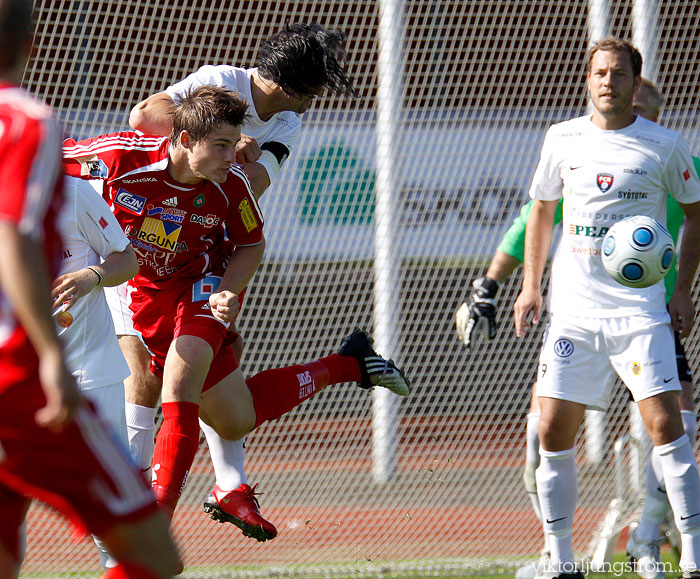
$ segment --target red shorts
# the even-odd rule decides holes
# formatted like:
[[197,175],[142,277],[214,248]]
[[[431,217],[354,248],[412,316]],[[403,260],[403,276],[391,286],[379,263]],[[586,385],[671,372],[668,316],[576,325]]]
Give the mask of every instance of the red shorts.
[[203,386],[203,391],[208,390],[239,367],[231,346],[239,335],[216,319],[211,312],[208,299],[217,289],[221,279],[217,276],[207,276],[184,289],[180,288],[164,290],[160,289],[140,288],[132,293],[130,307],[133,313],[134,329],[140,333],[151,354],[151,371],[162,379],[165,360],[170,346],[174,339],[182,335],[195,336],[205,340],[211,347],[214,354],[209,371]]
[[23,520],[28,497],[37,498],[59,509],[82,529],[99,535],[120,524],[139,520],[156,512],[157,508],[150,486],[132,462],[127,451],[117,443],[89,403],[77,413],[76,420],[59,432],[53,432],[38,425],[34,418],[36,411],[45,405],[45,397],[38,378],[38,360],[25,338],[4,344],[0,350],[0,522],[0,540],[13,556],[19,557],[18,530]]

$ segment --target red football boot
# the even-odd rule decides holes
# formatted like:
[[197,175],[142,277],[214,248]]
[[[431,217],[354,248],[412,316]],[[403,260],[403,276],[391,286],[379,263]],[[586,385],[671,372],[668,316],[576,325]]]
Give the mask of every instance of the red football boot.
[[223,491],[216,485],[211,493],[204,502],[204,511],[210,514],[211,518],[220,522],[229,522],[241,529],[243,535],[253,538],[261,542],[275,538],[277,534],[276,528],[263,518],[259,510],[259,504],[253,488],[246,484],[242,484],[237,488],[230,491]]

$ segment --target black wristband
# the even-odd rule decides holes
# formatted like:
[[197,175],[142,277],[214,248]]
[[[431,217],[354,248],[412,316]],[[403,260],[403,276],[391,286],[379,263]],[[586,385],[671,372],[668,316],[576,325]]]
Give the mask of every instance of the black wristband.
[[99,286],[102,282],[102,278],[100,274],[94,267],[88,266],[85,268],[88,269],[97,275],[98,279],[98,281],[95,287]]

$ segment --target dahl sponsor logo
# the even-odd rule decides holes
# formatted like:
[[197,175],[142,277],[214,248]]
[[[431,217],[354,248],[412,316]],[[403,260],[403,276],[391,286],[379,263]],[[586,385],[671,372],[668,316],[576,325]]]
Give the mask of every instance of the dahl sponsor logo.
[[214,214],[210,214],[203,216],[195,214],[190,214],[190,222],[195,223],[201,225],[205,227],[214,227],[219,224],[220,218]]
[[299,381],[299,399],[304,399],[311,395],[316,391],[312,376],[308,370],[300,374],[296,374]]

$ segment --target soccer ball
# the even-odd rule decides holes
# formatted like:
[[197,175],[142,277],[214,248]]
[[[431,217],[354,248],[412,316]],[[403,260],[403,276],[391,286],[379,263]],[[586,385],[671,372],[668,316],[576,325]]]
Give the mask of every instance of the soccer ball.
[[674,241],[666,228],[653,218],[639,215],[624,219],[614,224],[604,237],[602,248],[602,262],[608,274],[619,283],[628,287],[639,288],[649,287],[663,278],[671,267],[675,253]]

